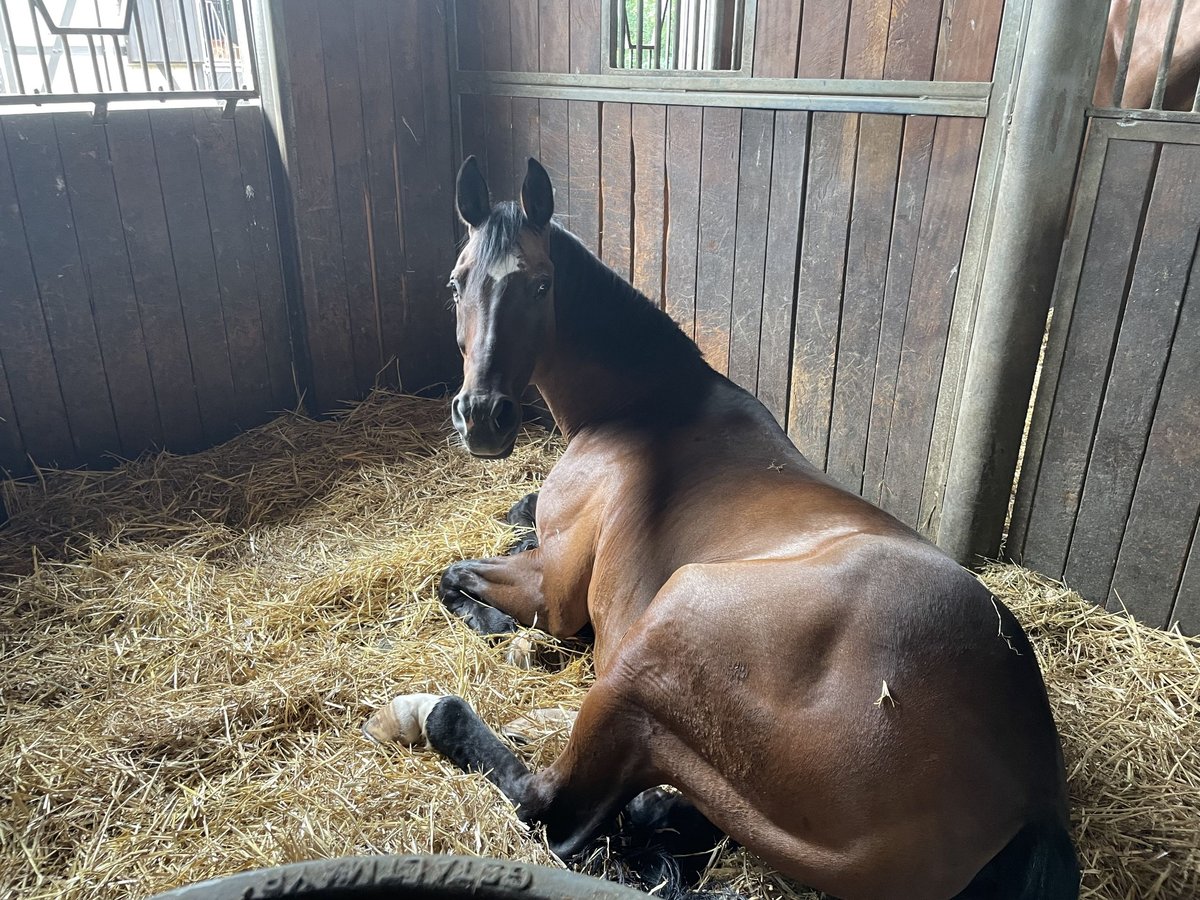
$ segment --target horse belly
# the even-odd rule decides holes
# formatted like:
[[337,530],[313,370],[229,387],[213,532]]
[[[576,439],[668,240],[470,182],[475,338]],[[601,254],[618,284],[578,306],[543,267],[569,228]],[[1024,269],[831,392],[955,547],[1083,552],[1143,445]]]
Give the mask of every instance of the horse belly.
[[904,614],[904,607],[930,605],[930,599],[879,564],[836,553],[800,564],[765,561],[689,567],[676,574],[656,597],[631,644],[639,661],[631,683],[670,734],[658,763],[672,780],[728,832],[788,874],[841,897],[948,897],[960,889],[1013,835],[1034,803],[1056,791],[1053,726],[1035,694],[1041,677],[1029,678],[1030,659],[1019,659],[996,634],[994,610],[968,607],[988,601],[966,596],[931,620]]

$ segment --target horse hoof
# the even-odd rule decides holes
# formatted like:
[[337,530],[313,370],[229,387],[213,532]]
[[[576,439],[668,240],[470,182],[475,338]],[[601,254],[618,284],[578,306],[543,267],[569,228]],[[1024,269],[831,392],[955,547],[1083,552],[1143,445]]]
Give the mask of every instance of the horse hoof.
[[536,649],[533,641],[527,635],[518,635],[510,643],[506,656],[507,663],[518,668],[528,670],[532,668],[536,655]]
[[362,731],[368,739],[380,744],[394,741],[410,746],[425,740],[425,724],[431,710],[442,697],[436,695],[421,693],[397,696],[374,712],[363,724]]

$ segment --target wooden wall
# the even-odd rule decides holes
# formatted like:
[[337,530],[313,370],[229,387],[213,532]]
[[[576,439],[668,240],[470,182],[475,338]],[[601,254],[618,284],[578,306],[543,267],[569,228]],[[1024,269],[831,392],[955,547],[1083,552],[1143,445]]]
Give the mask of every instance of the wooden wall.
[[206,109],[113,110],[106,125],[94,125],[90,113],[46,112],[0,117],[0,467],[13,474],[26,474],[34,466],[71,466],[98,462],[106,453],[132,457],[159,445],[181,452],[206,447],[295,404],[289,329],[283,291],[264,121],[260,108],[244,106],[228,119],[214,106]]
[[[807,456],[852,488],[913,525],[929,526],[928,500],[941,486],[925,482],[936,453],[935,421],[940,393],[957,389],[957,373],[946,358],[984,128],[982,117],[833,111],[816,99],[812,109],[776,108],[759,93],[752,108],[724,98],[719,106],[665,101],[660,103],[573,99],[572,90],[602,86],[599,0],[571,0],[570,6],[527,0],[458,0],[458,49],[462,71],[572,73],[572,77],[506,97],[504,89],[460,95],[462,152],[480,156],[495,198],[515,197],[528,155],[540,158],[555,183],[557,217],[618,271],[670,313],[700,346],[711,364],[760,397]],[[1002,2],[912,2],[896,8],[879,2],[808,4],[759,1],[753,77],[990,80]]]
[[272,0],[267,6],[274,73],[264,83],[265,99],[279,130],[283,147],[290,266],[306,357],[302,362],[311,406],[323,412],[360,397],[377,382],[416,391],[462,376],[445,285],[456,252],[449,70],[443,0]]
[[[1177,620],[1186,633],[1200,633],[1200,347],[1200,133],[1188,135],[1189,144],[1136,139],[1137,127],[1123,128],[1119,138],[1113,127],[1091,137],[1080,189],[1081,203],[1064,263],[1065,290],[1060,289],[1008,549],[1013,557],[1067,583],[1088,598],[1113,608],[1127,607],[1140,619],[1161,627]],[[1199,126],[1174,126],[1181,131],[1200,132]]]

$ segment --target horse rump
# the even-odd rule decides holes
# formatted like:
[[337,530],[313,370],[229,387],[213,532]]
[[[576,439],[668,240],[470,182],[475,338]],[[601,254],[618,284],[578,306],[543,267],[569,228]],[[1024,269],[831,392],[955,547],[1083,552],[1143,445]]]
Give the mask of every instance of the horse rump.
[[1025,825],[1010,841],[979,873],[966,889],[953,900],[1075,900],[1079,897],[1081,873],[1075,849],[1067,830],[1057,818],[1047,818]]

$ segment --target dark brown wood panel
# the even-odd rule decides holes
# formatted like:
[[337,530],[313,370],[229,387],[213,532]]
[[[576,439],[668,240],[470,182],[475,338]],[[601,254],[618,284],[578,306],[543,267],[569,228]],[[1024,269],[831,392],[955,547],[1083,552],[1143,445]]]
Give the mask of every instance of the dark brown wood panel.
[[[538,0],[539,10],[538,33],[540,71],[554,73],[565,73],[571,71],[571,38],[573,11],[563,0]],[[596,11],[597,18],[600,13],[597,6]]]
[[934,74],[934,80],[961,81],[989,81],[992,77],[1004,4],[1003,0],[945,0],[937,46]]
[[403,341],[405,310],[409,301],[405,291],[406,250],[401,232],[398,135],[398,129],[405,126],[395,120],[395,104],[391,75],[391,53],[389,29],[380,25],[387,22],[387,0],[355,0],[355,10],[361,109],[366,171],[363,195],[371,300],[376,322],[376,365],[381,369],[380,381],[392,387],[399,386],[400,376],[396,354]]
[[1195,193],[1180,187],[1200,183],[1200,146],[1168,145],[1162,149],[1093,444],[1065,571],[1066,580],[1086,597],[1099,600],[1108,596],[1116,559],[1146,443],[1166,359],[1160,348],[1169,346],[1176,326],[1190,265],[1196,251],[1200,220],[1195,214]]
[[569,101],[569,191],[570,215],[564,219],[565,226],[578,236],[589,249],[598,253],[600,248],[599,234],[600,216],[600,139],[599,128],[600,104],[588,101]]
[[796,73],[803,0],[773,0],[758,5],[753,62],[753,76],[783,78],[794,77]]
[[729,377],[752,393],[757,391],[762,319],[765,269],[771,187],[771,176],[775,113],[763,110],[745,110],[742,117],[740,163],[729,355]]
[[238,410],[237,425],[244,428],[257,424],[268,416],[273,406],[261,314],[255,276],[251,230],[245,214],[245,185],[241,176],[234,122],[216,109],[193,110],[193,119],[219,292]]
[[456,16],[458,62],[461,70],[480,70],[484,68],[483,56],[482,7],[498,0],[454,0]]
[[667,107],[653,105],[635,105],[632,109],[632,142],[634,158],[633,181],[633,251],[632,284],[661,308],[664,301],[664,262],[666,166],[665,151],[667,124]]
[[1200,634],[1200,526],[1193,531],[1192,543],[1188,559],[1170,618],[1171,621],[1176,623],[1184,634]]
[[604,103],[601,108],[601,145],[600,174],[601,190],[600,257],[611,267],[626,279],[630,278],[632,257],[632,116],[630,104],[616,103]]
[[1072,314],[1069,321],[1061,315],[1052,327],[1068,329],[1058,382],[1041,384],[1038,403],[1051,403],[1046,442],[1040,459],[1025,459],[1023,479],[1036,478],[1027,523],[1017,532],[1012,550],[1017,559],[1058,579],[1063,573],[1103,394],[1108,364],[1112,354],[1158,156],[1158,146],[1147,142],[1111,141],[1108,145]]
[[240,415],[230,357],[230,351],[204,194],[204,186],[194,125],[191,110],[160,110],[151,120],[167,227],[173,253],[177,281],[192,358],[192,367],[205,436],[210,443],[216,443],[236,433]]
[[742,111],[737,109],[707,108],[703,111],[698,244],[696,263],[696,315],[695,340],[710,365],[719,372],[728,373],[734,261],[736,235]]
[[[559,99],[533,101],[539,105],[539,142],[536,153],[529,154],[538,157],[550,176],[555,189],[555,213],[565,222],[571,221],[570,170],[570,125],[568,101]],[[528,158],[521,158],[518,165],[523,174]],[[513,189],[519,188],[519,182]]]
[[850,0],[824,0],[820,3],[805,4],[801,26],[797,70],[796,74],[803,78],[842,78],[849,20]]
[[1179,322],[1170,346],[1169,357],[1129,516],[1126,523],[1107,603],[1110,608],[1123,604],[1140,620],[1159,626],[1168,625],[1200,514],[1200,316],[1200,256],[1193,261]]
[[852,491],[861,491],[880,337],[903,124],[902,116],[864,115],[861,120],[847,255],[844,296],[833,394],[827,472]]
[[787,429],[795,445],[818,467],[825,467],[840,316],[859,117],[855,114],[816,113],[813,117],[809,159],[809,169],[797,297]]
[[883,507],[907,523],[927,527],[918,520],[942,369],[982,133],[981,120],[949,117],[937,121],[929,173],[930,189],[926,192],[895,390],[895,406],[889,438]]
[[942,5],[942,0],[909,0],[904,3],[895,5],[888,35],[888,47],[884,67],[884,78],[896,80],[925,80],[932,79]]
[[[204,435],[197,398],[196,385],[160,183],[149,113],[135,109],[110,112],[110,120],[103,130],[107,133],[114,181],[119,201],[121,221],[144,336],[165,447],[177,452],[196,450],[204,446]],[[268,207],[262,224],[274,234],[274,212]],[[247,180],[247,184],[269,191],[269,179],[263,176],[261,180]],[[278,308],[284,309],[282,290],[277,295]],[[278,270],[278,250],[270,256]]]
[[459,99],[459,105],[461,122],[460,139],[463,158],[475,156],[485,176],[490,172],[487,148],[485,98],[479,95],[463,94]]
[[4,132],[30,259],[50,339],[58,379],[74,439],[77,460],[88,459],[121,447],[95,322],[87,303],[88,289],[83,270],[53,116],[34,115],[5,121]]
[[919,236],[929,177],[930,162],[936,119],[928,117],[908,117],[905,122],[884,298],[864,467],[862,497],[879,504],[884,494],[884,475],[888,454],[904,330],[917,253]]
[[96,127],[87,112],[54,114],[54,124],[81,262],[86,296],[76,298],[75,317],[93,318],[120,440],[119,449],[127,456],[134,456],[162,442],[162,432],[138,306],[119,209],[105,129]]
[[[16,474],[13,467],[24,462],[26,458],[24,443],[10,393],[2,356],[0,356],[0,473],[7,475]],[[8,515],[0,501],[0,525]]]
[[768,228],[764,273],[761,335],[757,376],[758,395],[782,427],[786,425],[796,302],[796,285],[807,172],[810,116],[804,112],[781,112],[775,115]]
[[374,293],[368,220],[366,212],[368,184],[362,93],[359,72],[359,37],[354,11],[339,4],[322,3],[320,7],[320,28],[333,158],[333,193],[335,197],[355,387],[358,392],[370,387],[383,367],[380,325]]
[[[508,0],[509,14],[509,48],[511,67],[514,71],[540,71],[539,52],[540,48],[539,29],[539,0]],[[500,32],[489,39],[502,42],[503,36]],[[553,27],[552,23],[548,23],[548,27]]]
[[34,271],[32,267],[6,139],[13,122],[0,120],[0,256],[4,261],[4,277],[0,279],[0,360],[3,364],[13,409],[12,415],[4,417],[20,427],[24,447],[10,448],[14,455],[3,457],[3,469],[16,474],[24,474],[29,468],[28,455],[42,465],[70,465],[78,462]]
[[[576,73],[596,73],[600,71],[601,61],[600,34],[601,13],[600,5],[604,0],[569,0],[570,8],[569,61],[570,71]],[[559,0],[552,0],[556,9],[560,8]]]
[[846,38],[845,61],[842,74],[847,78],[875,79],[882,78],[888,45],[888,36],[891,19],[891,0],[852,0],[849,22]]
[[700,200],[702,110],[697,107],[673,107],[667,110],[667,141],[666,166],[667,214],[665,254],[665,309],[689,336],[695,335],[695,316],[697,253]]
[[[495,199],[518,197],[526,173],[529,158],[538,158],[548,170],[555,189],[556,213],[560,201],[558,188],[561,183],[557,171],[557,161],[552,170],[545,158],[547,154],[542,150],[542,105],[554,101],[542,101],[532,98],[512,98],[513,127],[512,136],[512,173],[497,173],[495,184],[490,184]],[[556,101],[565,105],[566,101]]]

